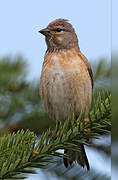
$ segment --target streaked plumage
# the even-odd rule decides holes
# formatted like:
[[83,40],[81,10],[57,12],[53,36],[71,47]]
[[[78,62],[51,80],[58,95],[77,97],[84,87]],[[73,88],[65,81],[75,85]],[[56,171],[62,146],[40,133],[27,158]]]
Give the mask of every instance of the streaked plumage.
[[80,111],[86,109],[86,114],[89,110],[89,106],[91,103],[92,88],[90,75],[86,65],[82,59],[80,55],[79,57],[78,49],[73,48],[68,50],[59,52],[58,51],[51,53],[53,52],[47,52],[44,59],[43,67],[40,82],[40,94],[46,110],[52,118],[58,121],[63,120],[63,121],[67,118],[72,116],[74,112],[75,117],[79,116]]
[[[66,21],[68,20],[61,19],[57,19],[49,24],[47,28],[40,31],[46,37],[47,49],[44,59],[40,81],[40,95],[46,111],[48,112],[49,116],[57,121],[63,121],[68,118],[72,118],[73,115],[77,118],[82,110],[86,110],[86,116],[87,116],[91,102],[92,95],[93,81],[93,76],[92,71],[87,59],[81,52],[78,45],[78,40],[74,29],[71,24]],[[69,161],[64,157],[64,163],[66,167],[74,161],[77,161],[83,168],[86,164],[88,171],[89,169],[89,165],[85,151],[83,145],[78,145],[82,148],[80,152],[69,151],[65,150],[65,151],[69,156],[71,160]]]

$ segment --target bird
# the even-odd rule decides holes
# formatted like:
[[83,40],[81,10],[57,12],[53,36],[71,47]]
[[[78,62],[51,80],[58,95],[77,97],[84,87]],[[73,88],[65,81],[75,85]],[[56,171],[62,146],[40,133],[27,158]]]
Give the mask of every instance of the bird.
[[[50,22],[46,28],[40,30],[39,32],[45,36],[46,46],[47,44],[47,49],[44,57],[44,61],[42,67],[39,90],[40,90],[40,94],[42,102],[46,111],[50,117],[58,122],[62,121],[63,123],[67,118],[71,119],[74,115],[76,121],[79,115],[80,115],[81,111],[85,110],[85,115],[88,116],[92,98],[92,94],[94,85],[93,74],[91,67],[86,57],[81,53],[80,49],[77,36],[75,30],[70,22],[66,19],[59,18]],[[90,166],[85,150],[84,145],[79,145],[80,151],[75,152],[75,151],[65,149],[64,154],[69,156],[69,158],[64,156],[63,160],[66,168],[72,165],[73,162],[76,162],[84,168],[85,166],[90,171]]]

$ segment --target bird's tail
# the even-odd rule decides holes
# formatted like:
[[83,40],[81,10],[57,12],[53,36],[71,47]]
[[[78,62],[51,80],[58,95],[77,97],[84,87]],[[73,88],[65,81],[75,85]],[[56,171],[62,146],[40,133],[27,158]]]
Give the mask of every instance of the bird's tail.
[[[70,167],[73,162],[74,161],[75,161],[79,164],[84,168],[86,165],[87,170],[90,170],[90,168],[88,160],[84,147],[84,145],[80,145],[80,151],[65,150],[64,151],[64,155],[67,155],[66,156],[64,156],[63,160],[64,160],[64,164],[66,168],[70,165]],[[67,156],[68,156],[68,158],[66,157]]]

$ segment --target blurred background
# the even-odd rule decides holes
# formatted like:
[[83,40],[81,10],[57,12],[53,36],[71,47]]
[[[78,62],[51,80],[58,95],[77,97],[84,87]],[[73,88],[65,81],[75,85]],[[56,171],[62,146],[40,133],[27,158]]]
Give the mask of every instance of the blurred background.
[[[41,70],[44,56],[46,49],[44,37],[37,32],[48,25],[48,23],[57,18],[67,18],[73,25],[79,39],[79,45],[82,52],[88,59],[92,67],[94,75],[95,83],[94,93],[99,89],[111,90],[111,10],[111,0],[93,0],[85,1],[87,0],[63,1],[37,1],[39,0],[32,1],[24,0],[17,1],[13,0],[9,1],[5,0],[0,2],[0,25],[1,23],[0,32],[0,137],[10,132],[16,132],[20,129],[29,129],[35,132],[39,137],[48,127],[53,128],[55,125],[55,121],[49,118],[43,107],[41,102],[38,88],[39,86]],[[43,180],[47,179],[52,180],[71,179],[76,180],[107,180],[111,179],[111,167],[110,152],[111,138],[110,135],[101,136],[99,140],[92,140],[92,147],[86,147],[87,153],[91,168],[90,173],[76,165],[71,169],[64,169],[61,159],[57,165],[51,165],[45,170],[36,169],[37,174],[33,175],[28,175],[27,180],[39,179]],[[116,161],[113,161],[114,173],[115,174],[117,171],[117,153],[118,149],[117,142],[117,108],[114,108],[114,119],[113,134],[113,156]],[[113,51],[112,58],[116,64],[114,66],[114,77],[117,73],[117,59],[118,57],[116,49],[117,45],[115,37],[113,35],[115,42],[112,47]],[[113,94],[114,100],[114,107],[116,107],[115,102],[117,105],[117,87],[116,87]],[[114,85],[116,86],[117,79],[114,78]],[[116,4],[112,3],[112,7],[117,8]],[[114,175],[113,180],[117,177]],[[117,32],[115,28],[113,32]]]

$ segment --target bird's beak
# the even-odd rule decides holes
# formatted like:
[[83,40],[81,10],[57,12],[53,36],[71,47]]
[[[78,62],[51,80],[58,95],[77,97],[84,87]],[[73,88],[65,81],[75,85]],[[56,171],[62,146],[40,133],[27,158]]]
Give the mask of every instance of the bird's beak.
[[44,28],[46,29],[43,29],[39,31],[37,31],[44,35],[46,36],[49,35],[50,31],[48,28]]

